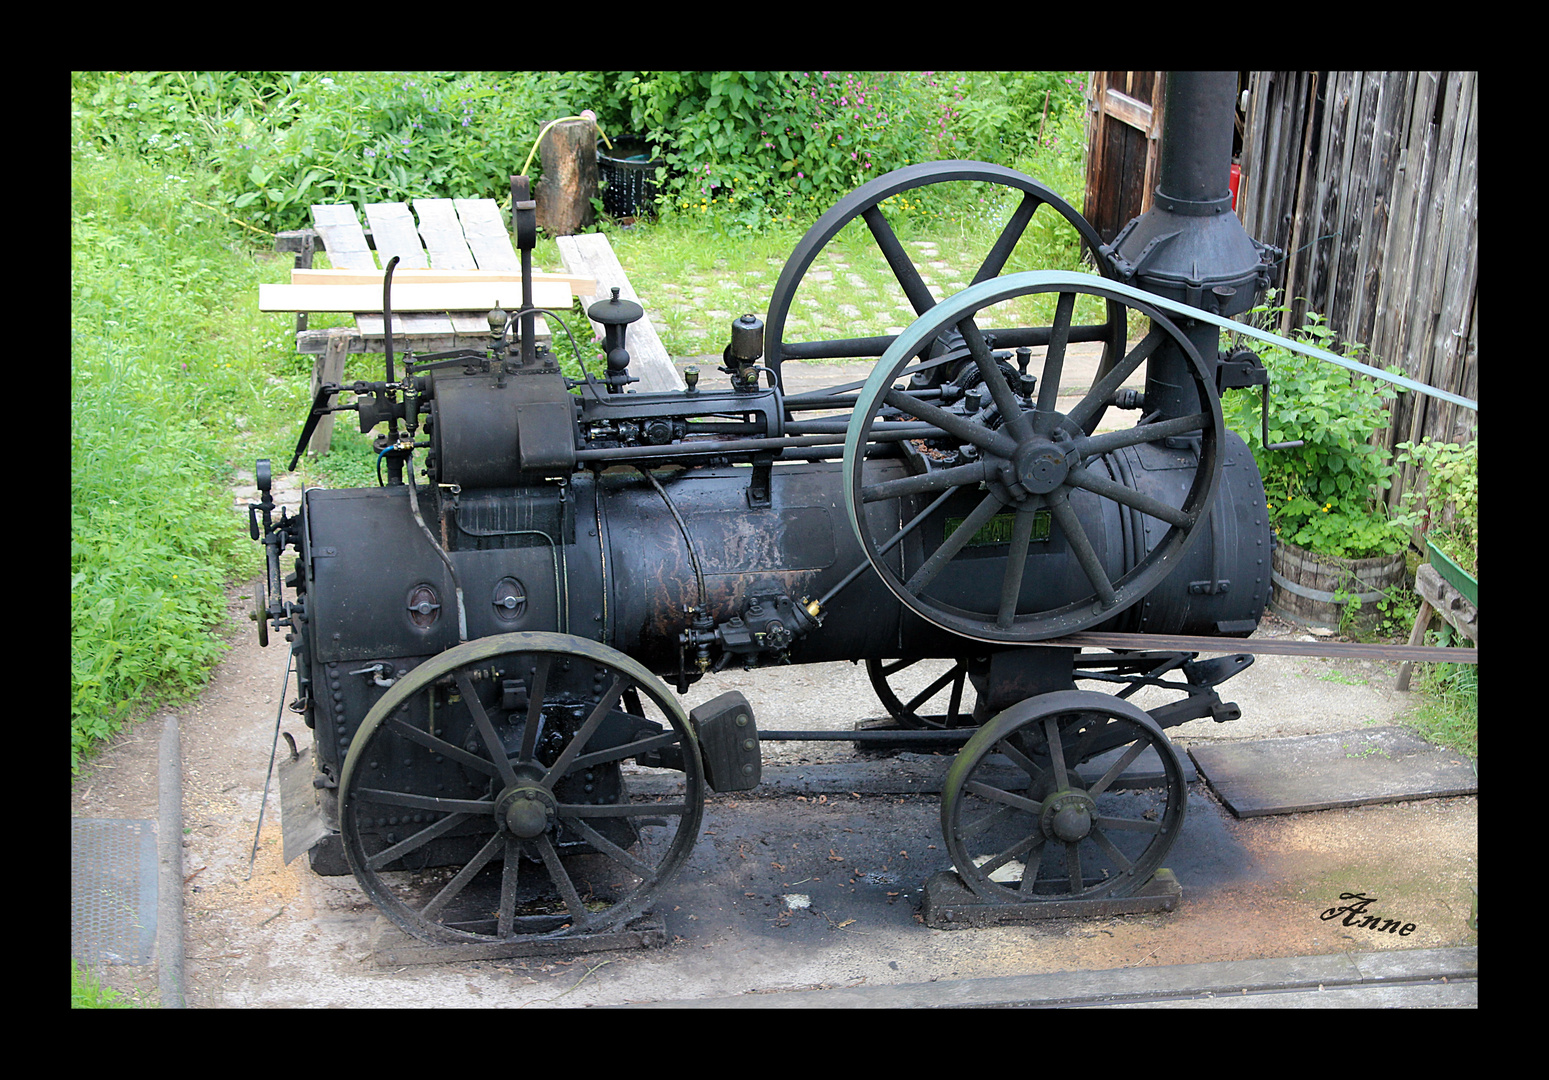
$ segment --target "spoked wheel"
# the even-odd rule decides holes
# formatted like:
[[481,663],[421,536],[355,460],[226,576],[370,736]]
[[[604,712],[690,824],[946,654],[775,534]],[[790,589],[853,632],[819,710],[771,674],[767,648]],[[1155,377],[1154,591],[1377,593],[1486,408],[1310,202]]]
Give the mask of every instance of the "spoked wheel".
[[[341,832],[348,862],[367,894],[394,923],[419,939],[439,943],[493,942],[614,930],[643,912],[689,856],[701,824],[705,787],[700,755],[684,712],[665,686],[634,660],[596,642],[555,633],[517,633],[463,643],[421,664],[396,682],[367,714],[346,755],[339,791]],[[664,794],[662,778],[625,773],[621,764],[628,760],[681,773],[683,791]]]
[[969,660],[965,657],[953,660],[930,660],[910,659],[866,661],[867,674],[880,702],[901,727],[912,729],[952,729],[972,726],[977,694],[968,677]]
[[1186,808],[1186,786],[1177,753],[1155,722],[1135,706],[1104,694],[1072,689],[1034,697],[999,714],[969,740],[948,771],[942,802],[942,831],[957,873],[977,896],[1000,902],[1030,902],[1135,894],[1160,866],[1180,831]]
[[[853,220],[863,221],[917,317],[937,304],[921,273],[886,216],[883,204],[895,196],[914,191],[913,198],[930,201],[932,186],[961,181],[987,182],[1016,192],[1015,208],[977,267],[972,285],[1002,275],[1021,238],[1047,218],[1062,218],[1074,228],[1093,257],[1103,242],[1097,232],[1076,210],[1041,183],[1015,170],[975,161],[940,161],[907,166],[874,179],[841,200],[812,226],[793,250],[771,295],[765,330],[765,362],[777,372],[784,360],[879,358],[894,339],[891,335],[796,341],[788,329],[798,292],[816,258]],[[1125,339],[1124,311],[1117,305],[1108,305],[1101,323],[1070,328],[1071,340],[1103,343],[1105,353],[1099,370],[1106,370],[1122,352]],[[937,366],[918,371],[921,385],[939,385],[949,373],[947,364],[966,355],[948,356],[957,344],[947,327],[941,340],[924,341],[916,351],[921,361]],[[998,348],[1037,347],[1048,342],[1049,328],[1010,326],[992,331]]]
[[[1181,555],[1202,531],[1217,487],[1224,430],[1220,404],[1210,373],[1186,336],[1135,290],[1082,275],[1030,272],[982,282],[943,302],[894,340],[863,387],[848,425],[844,456],[846,512],[861,545],[885,584],[901,601],[932,623],[975,640],[1000,643],[1037,641],[1072,633],[1103,622],[1143,598],[1171,572]],[[1056,408],[1072,315],[1083,293],[1117,301],[1150,319],[1150,331],[1066,414]],[[1014,385],[976,326],[981,310],[1006,299],[1042,292],[1057,293],[1057,312],[1036,393]],[[1180,351],[1199,404],[1198,412],[1166,419],[1147,416],[1130,429],[1089,435],[1090,421],[1139,367],[1163,345]],[[960,332],[983,390],[945,408],[896,385],[920,348],[950,328]],[[1168,456],[1190,483],[1174,503],[1126,483],[1128,466],[1111,458],[1119,451],[1145,444]],[[902,447],[919,472],[911,476],[871,483],[865,457],[889,444]],[[866,505],[899,499],[901,528],[880,532]],[[1160,539],[1142,551],[1131,541],[1137,514],[1168,527]],[[902,576],[882,556],[904,541]],[[1026,573],[1029,563],[1041,558],[1044,572]]]

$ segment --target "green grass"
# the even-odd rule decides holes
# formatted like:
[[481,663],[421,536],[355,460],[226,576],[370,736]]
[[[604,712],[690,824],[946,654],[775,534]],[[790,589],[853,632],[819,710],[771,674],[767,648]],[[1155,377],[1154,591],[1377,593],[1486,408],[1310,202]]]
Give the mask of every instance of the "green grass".
[[1413,686],[1423,695],[1422,703],[1404,718],[1406,724],[1428,740],[1458,751],[1475,760],[1478,756],[1478,669],[1476,664],[1420,664],[1415,667]]
[[84,968],[71,958],[71,1007],[86,1009],[120,1009],[135,1008],[141,1004],[137,1000],[105,986],[90,968]]
[[280,327],[256,312],[256,284],[275,268],[234,244],[229,225],[200,206],[207,181],[192,173],[170,174],[120,154],[85,151],[72,158],[71,527],[72,770],[88,747],[112,736],[135,711],[195,692],[222,651],[212,630],[223,617],[226,578],[256,569],[254,548],[234,525],[227,486],[235,461],[273,447],[281,415],[299,413],[306,386]]

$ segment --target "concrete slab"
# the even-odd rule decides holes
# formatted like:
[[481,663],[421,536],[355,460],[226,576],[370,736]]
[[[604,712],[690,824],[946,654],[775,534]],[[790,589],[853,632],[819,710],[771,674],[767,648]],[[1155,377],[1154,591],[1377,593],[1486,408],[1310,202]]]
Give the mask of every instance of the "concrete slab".
[[1285,739],[1194,746],[1189,751],[1200,771],[1225,805],[1239,818],[1478,793],[1477,772],[1461,754],[1434,746],[1402,727],[1383,727]]

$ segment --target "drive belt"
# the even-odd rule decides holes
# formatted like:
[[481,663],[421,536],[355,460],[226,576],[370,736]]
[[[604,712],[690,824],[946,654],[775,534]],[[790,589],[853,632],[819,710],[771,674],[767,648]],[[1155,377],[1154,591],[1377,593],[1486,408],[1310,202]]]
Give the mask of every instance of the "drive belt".
[[1389,644],[1309,641],[1269,638],[1232,638],[1167,634],[1082,632],[1034,643],[1045,646],[1097,647],[1119,649],[1159,649],[1217,653],[1243,653],[1273,655],[1291,655],[1391,661],[1478,663],[1478,648],[1420,646]]

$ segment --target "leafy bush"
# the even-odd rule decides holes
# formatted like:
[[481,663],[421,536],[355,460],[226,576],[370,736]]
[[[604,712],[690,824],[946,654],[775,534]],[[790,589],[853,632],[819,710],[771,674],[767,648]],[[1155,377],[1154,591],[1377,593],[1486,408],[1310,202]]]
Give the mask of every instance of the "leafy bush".
[[1041,110],[1047,97],[1056,122],[1069,113],[1072,100],[1080,100],[1081,85],[1070,73],[809,72],[594,72],[578,94],[591,93],[601,126],[646,137],[667,162],[656,177],[663,210],[701,219],[715,229],[760,231],[773,223],[809,221],[868,179],[904,165],[940,158],[976,158],[1009,165],[1037,139],[1031,132],[1033,103]]
[[[1226,421],[1251,447],[1264,480],[1271,522],[1280,538],[1317,554],[1346,558],[1365,558],[1396,554],[1408,546],[1408,519],[1388,513],[1379,494],[1390,486],[1396,468],[1386,451],[1370,441],[1388,422],[1385,402],[1397,396],[1397,388],[1318,359],[1271,346],[1260,353],[1271,380],[1270,443],[1303,440],[1303,447],[1267,451],[1263,444],[1259,393],[1246,390],[1228,391],[1222,398]],[[1294,339],[1338,353],[1338,339],[1319,314],[1310,311]],[[1268,302],[1249,313],[1273,319],[1283,311]],[[1343,355],[1359,358],[1365,346],[1351,344]]]
[[1405,507],[1417,521],[1421,532],[1427,535],[1436,546],[1468,573],[1477,578],[1478,540],[1478,441],[1476,432],[1472,440],[1462,445],[1426,439],[1419,443],[1407,442],[1398,444],[1399,463],[1416,465],[1427,476],[1423,492],[1408,489],[1403,496]]

